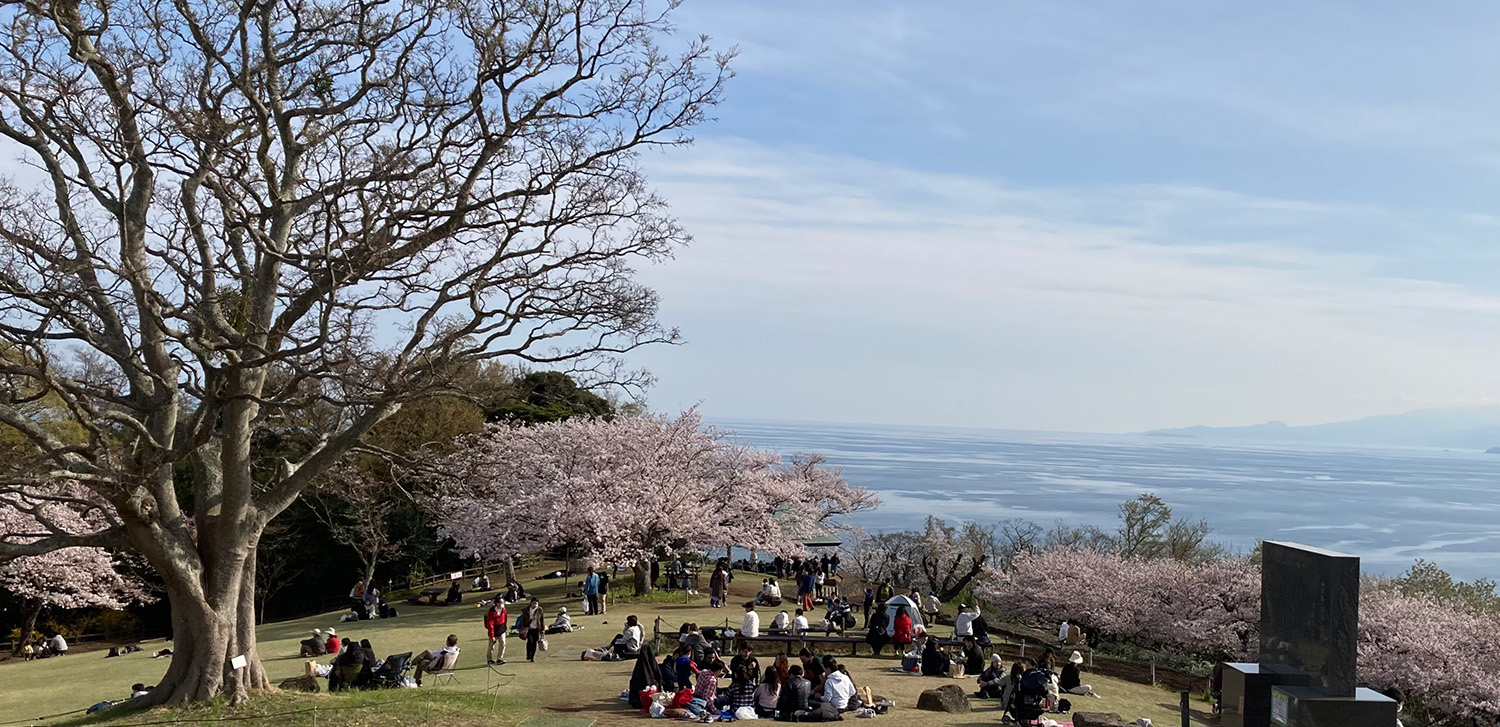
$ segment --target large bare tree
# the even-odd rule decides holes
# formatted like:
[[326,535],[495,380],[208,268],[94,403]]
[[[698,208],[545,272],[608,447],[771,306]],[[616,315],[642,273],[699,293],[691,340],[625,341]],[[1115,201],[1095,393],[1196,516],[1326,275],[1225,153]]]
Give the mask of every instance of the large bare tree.
[[[0,487],[18,497],[45,497],[58,482],[81,483],[90,494],[72,508],[108,514],[83,532],[46,524],[36,533],[0,533],[0,552],[12,557],[72,546],[128,547],[141,553],[162,576],[171,605],[175,655],[150,702],[179,703],[227,694],[233,702],[268,684],[255,649],[256,545],[269,522],[401,403],[445,389],[461,368],[496,358],[627,380],[614,355],[677,335],[656,322],[656,295],[632,279],[631,262],[662,260],[687,239],[638,170],[637,153],[648,147],[679,144],[719,98],[729,59],[699,38],[673,43],[666,4],[626,0],[0,0],[0,132],[27,167],[0,186],[0,346],[0,424],[23,433],[33,455],[0,464]],[[75,441],[27,415],[29,396],[56,396],[84,435]]]

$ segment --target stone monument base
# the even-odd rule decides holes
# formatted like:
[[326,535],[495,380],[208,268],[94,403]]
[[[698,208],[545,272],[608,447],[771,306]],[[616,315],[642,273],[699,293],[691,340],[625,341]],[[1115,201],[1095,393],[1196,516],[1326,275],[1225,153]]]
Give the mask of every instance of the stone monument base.
[[1397,718],[1398,704],[1383,694],[1365,688],[1357,688],[1354,696],[1331,696],[1318,688],[1301,686],[1276,686],[1271,689],[1272,727],[1367,727],[1375,725],[1395,725]]

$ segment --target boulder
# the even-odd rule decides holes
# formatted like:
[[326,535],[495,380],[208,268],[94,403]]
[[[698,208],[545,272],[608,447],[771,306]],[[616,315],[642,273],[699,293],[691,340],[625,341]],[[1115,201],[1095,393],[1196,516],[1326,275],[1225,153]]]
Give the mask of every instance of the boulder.
[[953,713],[969,713],[971,709],[967,695],[962,687],[956,684],[946,684],[936,688],[923,691],[917,700],[916,708],[924,710]]
[[1100,713],[1076,712],[1072,715],[1074,727],[1135,727],[1136,723],[1126,720],[1117,713]]
[[303,676],[287,679],[278,685],[279,690],[288,691],[320,692],[319,680],[315,677],[310,675]]

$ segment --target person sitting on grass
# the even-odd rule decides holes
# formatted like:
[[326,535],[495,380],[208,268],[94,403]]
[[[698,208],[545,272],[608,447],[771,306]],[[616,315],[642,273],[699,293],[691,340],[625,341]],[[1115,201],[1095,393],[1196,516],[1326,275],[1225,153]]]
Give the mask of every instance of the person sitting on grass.
[[922,652],[921,665],[921,672],[924,676],[945,677],[950,675],[951,664],[946,654],[940,647],[935,637],[925,638],[926,644]]
[[975,698],[988,699],[998,699],[1002,697],[1006,685],[1009,680],[1009,675],[1003,667],[1002,657],[998,654],[992,654],[989,661],[989,667],[982,672],[977,678],[978,690],[975,694]]
[[965,636],[963,640],[962,657],[966,676],[980,673],[985,667],[985,659],[983,651],[977,644],[973,636]]
[[860,706],[855,698],[856,688],[846,668],[835,663],[824,679],[822,698],[824,702],[830,703],[841,712],[845,712]]
[[741,708],[754,708],[755,703],[756,683],[746,668],[735,669],[731,668],[732,680],[730,687],[722,692],[718,697],[715,705],[716,709],[734,712]]
[[691,651],[692,661],[699,666],[706,666],[710,661],[709,654],[711,646],[696,623],[689,622],[683,625],[679,638],[679,644],[688,646]]
[[553,623],[547,627],[545,634],[569,633],[583,626],[573,626],[566,607],[560,607],[557,615]]
[[446,645],[436,650],[427,650],[415,656],[416,666],[414,677],[417,686],[422,686],[422,677],[424,673],[430,673],[441,669],[447,655],[452,654],[456,658],[460,651],[458,644],[459,638],[454,634],[450,634],[446,640]]
[[635,615],[629,615],[626,619],[626,625],[622,633],[618,634],[605,649],[613,653],[616,659],[632,658],[639,654],[643,638],[643,632]]
[[456,579],[452,581],[447,593],[445,601],[449,605],[461,603],[463,598],[459,580]]
[[490,581],[487,575],[482,573],[474,579],[471,590],[475,592],[482,592],[490,590]]
[[1081,676],[1080,665],[1085,661],[1080,652],[1075,650],[1070,656],[1067,663],[1062,668],[1058,684],[1060,691],[1075,695],[1087,695],[1096,698],[1100,697],[1092,689],[1091,685],[1081,683]]
[[794,664],[790,668],[788,682],[780,688],[776,709],[775,719],[779,721],[795,721],[800,714],[805,713],[810,709],[809,702],[811,695],[811,684],[803,675],[803,667]]
[[731,673],[736,673],[742,669],[748,672],[752,685],[760,679],[760,667],[758,661],[752,652],[751,644],[742,641],[738,646],[737,655],[730,661],[729,668]]
[[726,668],[722,661],[715,661],[706,668],[699,670],[696,676],[696,685],[694,689],[692,699],[685,707],[687,711],[697,717],[702,717],[715,707],[718,694],[718,679]]
[[670,669],[664,668],[662,676],[664,681],[670,679],[676,690],[679,690],[692,687],[692,678],[698,673],[699,669],[692,657],[691,647],[680,643],[670,658]]
[[754,690],[755,702],[754,706],[757,717],[763,719],[768,719],[776,717],[776,707],[780,693],[780,679],[775,669],[768,669],[761,684]]
[[325,655],[327,652],[321,629],[313,629],[312,636],[300,642],[299,656],[304,657],[316,657]]
[[325,642],[325,653],[329,655],[336,655],[340,652],[341,644],[340,639],[337,637],[335,629],[331,628],[327,632],[327,639]]

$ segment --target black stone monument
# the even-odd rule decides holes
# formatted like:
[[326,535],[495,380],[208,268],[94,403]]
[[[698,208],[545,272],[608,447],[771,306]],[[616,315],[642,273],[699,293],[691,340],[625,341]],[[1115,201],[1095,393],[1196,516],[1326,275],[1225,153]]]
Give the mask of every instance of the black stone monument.
[[1225,663],[1221,698],[1223,727],[1395,727],[1397,703],[1373,691],[1356,687],[1359,589],[1359,558],[1301,545],[1266,541],[1262,551],[1261,641],[1258,663]]

